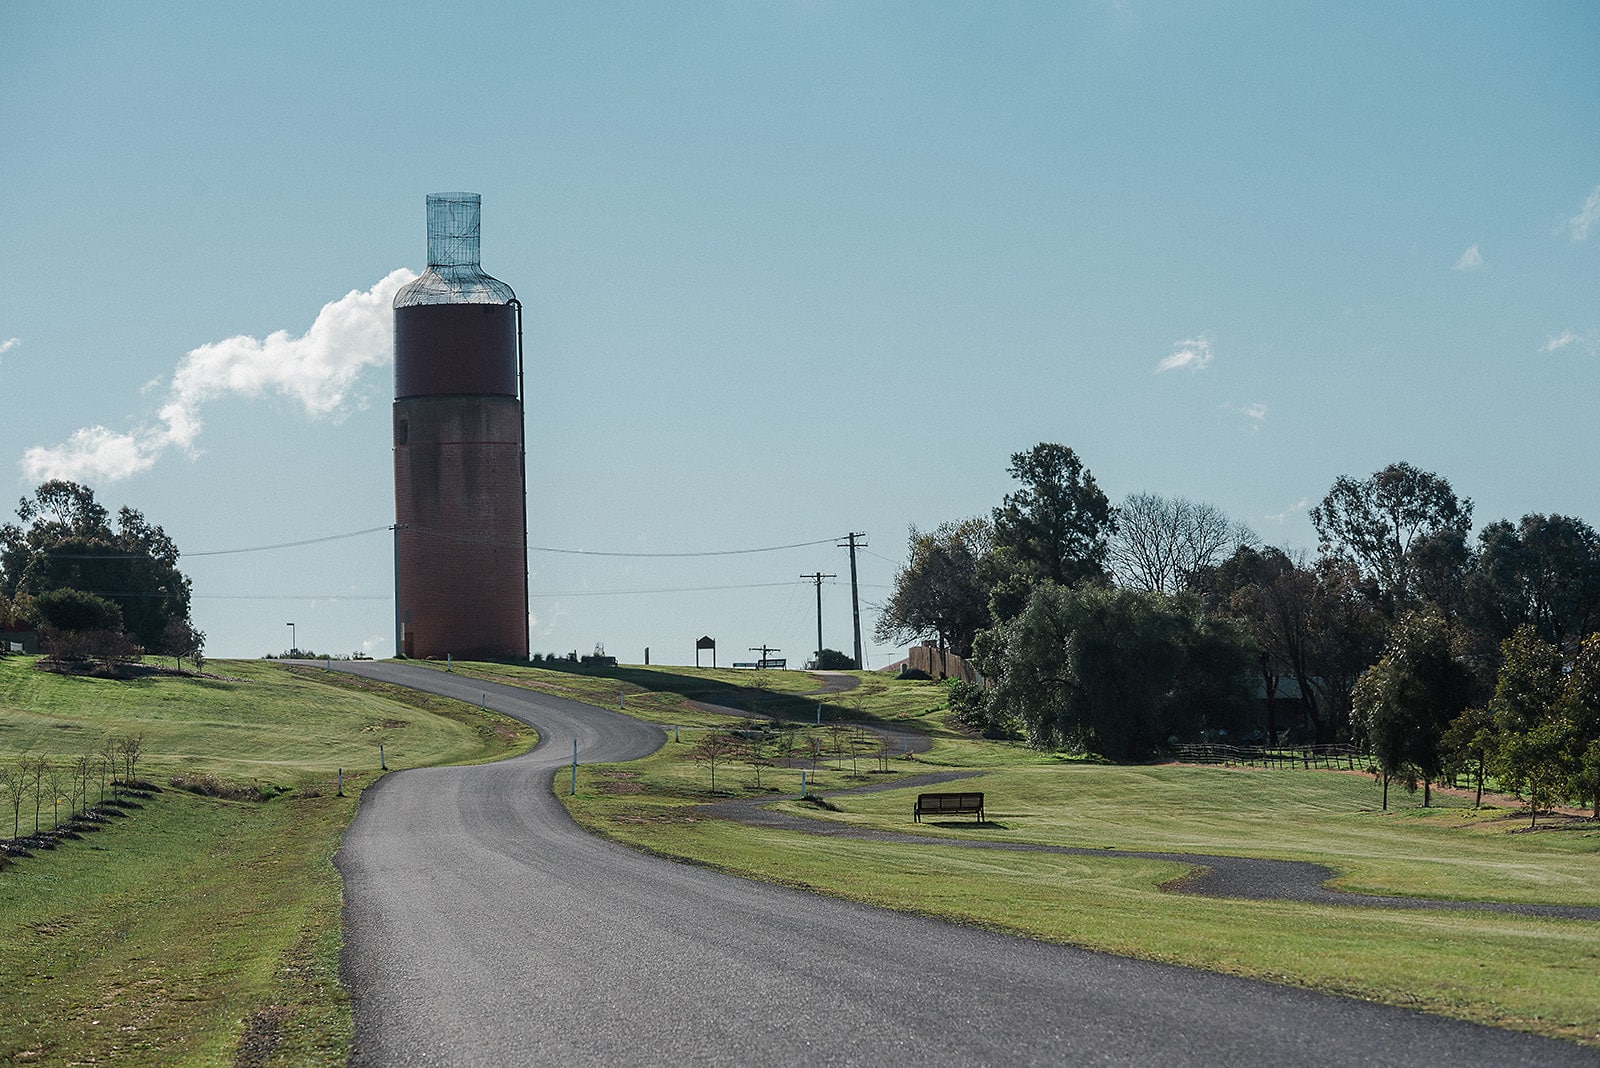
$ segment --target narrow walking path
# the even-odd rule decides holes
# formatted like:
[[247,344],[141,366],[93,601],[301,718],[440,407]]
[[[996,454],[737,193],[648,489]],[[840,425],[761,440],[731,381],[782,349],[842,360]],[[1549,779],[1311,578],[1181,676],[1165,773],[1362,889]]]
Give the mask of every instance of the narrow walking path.
[[[697,807],[701,813],[750,825],[816,835],[908,844],[1072,855],[1162,860],[1192,865],[1192,874],[1164,887],[1172,892],[1212,897],[1257,900],[1280,900],[1353,907],[1491,912],[1600,922],[1600,906],[1565,906],[1505,902],[1461,901],[1349,893],[1325,885],[1338,874],[1327,866],[1308,862],[1169,852],[1123,850],[976,839],[864,828],[825,818],[812,818],[768,808],[775,801],[800,799],[796,793],[781,797],[731,799]],[[977,776],[977,771],[951,771],[916,775],[829,793],[830,798],[941,784]]]

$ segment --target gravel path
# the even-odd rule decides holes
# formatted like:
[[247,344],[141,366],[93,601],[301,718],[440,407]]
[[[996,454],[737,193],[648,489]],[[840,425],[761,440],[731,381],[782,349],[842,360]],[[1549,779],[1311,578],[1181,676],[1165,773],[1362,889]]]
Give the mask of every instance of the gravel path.
[[[1166,887],[1172,892],[1222,898],[1289,901],[1359,907],[1489,912],[1569,919],[1600,921],[1600,906],[1569,906],[1473,901],[1459,901],[1359,894],[1336,890],[1324,885],[1337,875],[1332,869],[1315,863],[1199,854],[1072,847],[1020,842],[990,841],[861,828],[830,819],[812,818],[767,808],[776,800],[798,800],[798,794],[780,798],[733,799],[698,807],[702,813],[747,824],[816,835],[934,846],[1163,860],[1191,865],[1192,874]],[[829,791],[830,798],[895,789],[934,786],[976,776],[974,770],[920,774],[846,790]]]

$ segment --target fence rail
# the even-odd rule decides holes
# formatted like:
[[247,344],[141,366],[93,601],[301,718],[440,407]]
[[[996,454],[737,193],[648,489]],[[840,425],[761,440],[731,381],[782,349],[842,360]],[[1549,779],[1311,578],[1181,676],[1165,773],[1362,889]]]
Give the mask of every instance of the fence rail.
[[1290,747],[1242,746],[1219,744],[1191,744],[1176,746],[1171,753],[1174,760],[1187,763],[1274,767],[1331,768],[1366,771],[1370,763],[1368,755],[1356,747],[1346,744],[1336,744]]

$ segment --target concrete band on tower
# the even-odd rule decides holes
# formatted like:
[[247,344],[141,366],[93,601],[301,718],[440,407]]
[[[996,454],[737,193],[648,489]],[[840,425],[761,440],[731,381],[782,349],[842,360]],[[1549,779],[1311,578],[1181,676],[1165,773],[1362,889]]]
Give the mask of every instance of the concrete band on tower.
[[411,658],[527,659],[529,653],[524,414],[520,377],[520,305],[510,287],[484,273],[479,264],[480,196],[471,192],[428,195],[428,270],[395,296],[395,399],[393,413],[395,496],[396,654]]

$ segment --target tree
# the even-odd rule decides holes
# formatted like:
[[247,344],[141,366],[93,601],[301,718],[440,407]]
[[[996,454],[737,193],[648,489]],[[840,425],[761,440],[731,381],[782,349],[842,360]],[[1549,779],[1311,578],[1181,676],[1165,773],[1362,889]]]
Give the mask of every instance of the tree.
[[24,762],[26,788],[33,798],[34,806],[34,834],[38,835],[40,827],[40,814],[47,780],[51,770],[51,765],[47,757],[40,756]]
[[832,649],[823,649],[818,654],[816,664],[817,670],[856,670],[858,666],[852,656],[841,651]]
[[716,793],[715,776],[717,768],[736,758],[739,747],[731,736],[715,731],[709,731],[691,751],[697,766],[708,768],[710,775],[710,788],[712,793]]
[[1108,562],[1118,584],[1131,589],[1174,596],[1188,590],[1195,574],[1220,562],[1225,550],[1254,540],[1252,534],[1232,523],[1223,511],[1213,505],[1180,497],[1166,498],[1152,493],[1131,494],[1115,511],[1116,527],[1108,542]]
[[1337,549],[1349,553],[1391,599],[1397,611],[1413,606],[1427,591],[1439,595],[1451,588],[1450,573],[1454,567],[1457,579],[1467,560],[1465,541],[1471,525],[1472,501],[1458,498],[1445,478],[1401,462],[1389,465],[1361,482],[1341,475],[1310,516],[1325,552]]
[[28,791],[28,769],[30,758],[25,752],[13,760],[0,765],[0,797],[4,797],[13,809],[13,827],[12,838],[20,837],[20,813]]
[[173,540],[158,526],[150,524],[141,513],[125,506],[118,511],[114,526],[106,509],[96,502],[92,491],[71,481],[53,480],[40,485],[31,498],[22,498],[17,511],[21,524],[0,525],[0,594],[10,597],[66,588],[100,596],[119,605],[124,626],[142,647],[162,652],[162,635],[170,619],[189,619],[190,582],[177,568],[179,553]]
[[881,607],[875,633],[879,640],[898,644],[931,638],[960,657],[969,657],[976,633],[989,623],[988,588],[980,579],[979,563],[990,550],[991,528],[987,521],[975,518],[956,523],[945,523],[927,534],[910,527],[907,563],[895,573],[893,593]]
[[1502,519],[1483,528],[1466,587],[1467,616],[1489,643],[1504,641],[1522,623],[1532,624],[1543,639],[1572,654],[1583,637],[1600,629],[1600,534],[1582,520],[1558,515],[1528,514],[1515,526]]
[[1040,443],[1028,451],[1014,454],[1007,472],[1021,483],[993,512],[993,551],[990,562],[991,607],[1001,622],[1012,617],[1025,606],[1030,588],[1046,580],[1065,587],[1104,577],[1107,541],[1115,526],[1110,503],[1072,449],[1058,444]]
[[[1196,573],[1195,582],[1219,614],[1239,620],[1248,628],[1261,651],[1260,671],[1270,700],[1282,675],[1296,680],[1305,730],[1322,743],[1347,736],[1350,692],[1357,678],[1381,654],[1386,626],[1372,596],[1348,562],[1325,557],[1314,566],[1278,548],[1241,546],[1223,563]],[[1269,733],[1276,741],[1276,712],[1269,702]]]
[[1451,721],[1442,739],[1445,772],[1453,774],[1466,773],[1472,777],[1475,787],[1475,807],[1481,807],[1486,772],[1497,751],[1498,737],[1492,715],[1487,708],[1473,707],[1465,710]]
[[1524,732],[1503,737],[1497,755],[1497,760],[1503,781],[1526,796],[1530,814],[1530,826],[1536,826],[1539,812],[1551,809],[1560,798],[1562,790],[1574,770],[1571,749],[1571,735],[1560,720],[1548,720]]
[[768,752],[767,739],[764,733],[758,733],[745,739],[741,755],[744,761],[754,772],[756,789],[761,789],[761,769],[772,767],[774,762]]
[[1574,797],[1591,799],[1594,817],[1600,820],[1600,633],[1593,633],[1584,639],[1565,676],[1560,703],[1560,712],[1569,725],[1573,740],[1573,761],[1571,791]]
[[1495,769],[1504,787],[1526,795],[1535,824],[1538,811],[1552,806],[1565,782],[1576,769],[1572,757],[1572,730],[1560,714],[1566,668],[1558,648],[1540,638],[1532,624],[1523,624],[1502,645],[1503,662],[1489,706],[1499,740],[1495,754]]
[[123,766],[124,776],[123,781],[125,785],[132,785],[137,781],[136,776],[137,763],[143,753],[144,743],[143,734],[127,735],[117,741],[117,753],[121,760]]
[[169,619],[163,630],[160,649],[161,653],[172,656],[177,667],[181,668],[182,659],[186,657],[193,661],[196,672],[201,669],[203,662],[203,652],[206,636],[203,632],[194,627],[188,619]]
[[40,594],[34,600],[34,616],[39,625],[55,630],[74,633],[101,630],[121,631],[122,627],[122,611],[116,603],[93,594],[70,588],[55,588]]
[[1195,737],[1210,729],[1237,730],[1250,716],[1251,699],[1247,681],[1258,656],[1246,633],[1231,623],[1206,617],[1195,600],[1089,586],[1069,590],[1048,581],[1036,588],[1021,616],[984,634],[978,646],[985,672],[998,680],[990,699],[990,715],[1020,722],[1031,745],[1097,752],[1115,759],[1141,759],[1173,737]]
[[1385,779],[1384,804],[1386,809],[1388,780],[1397,779],[1414,792],[1420,777],[1424,790],[1424,807],[1431,803],[1431,783],[1439,777],[1444,765],[1443,737],[1451,720],[1465,708],[1470,685],[1466,668],[1454,657],[1448,628],[1442,619],[1432,613],[1409,613],[1397,624],[1382,658],[1364,673],[1354,689],[1353,709],[1356,728],[1371,750]]

